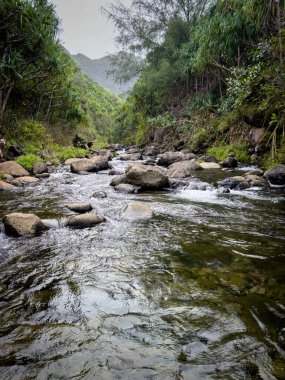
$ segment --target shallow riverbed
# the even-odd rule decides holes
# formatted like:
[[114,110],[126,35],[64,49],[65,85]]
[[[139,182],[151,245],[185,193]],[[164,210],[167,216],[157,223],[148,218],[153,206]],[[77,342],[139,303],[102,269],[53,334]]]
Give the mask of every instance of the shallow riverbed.
[[[112,177],[105,172],[83,175],[71,174],[68,167],[58,167],[49,178],[33,186],[23,188],[11,193],[0,193],[0,217],[13,211],[31,212],[48,221],[54,227],[40,236],[14,239],[0,233],[0,379],[162,379],[285,379],[285,196],[284,189],[242,191],[219,195],[212,191],[189,190],[154,192],[127,195],[117,194],[109,184]],[[106,216],[107,222],[90,229],[74,230],[64,227],[64,220],[71,213],[65,206],[69,201],[87,201],[92,203],[95,212]],[[146,202],[156,213],[152,220],[130,223],[122,218],[122,211],[130,202]],[[213,182],[232,173],[206,170],[198,174],[203,181]],[[107,199],[91,198],[94,191],[106,191]],[[123,169],[128,163],[113,160],[114,168]]]

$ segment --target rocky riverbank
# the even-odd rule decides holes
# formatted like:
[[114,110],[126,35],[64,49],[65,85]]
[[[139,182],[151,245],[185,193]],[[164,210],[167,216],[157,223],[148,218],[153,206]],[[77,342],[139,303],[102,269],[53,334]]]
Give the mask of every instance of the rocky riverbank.
[[[162,154],[154,155],[155,150],[153,146],[142,149],[134,147],[120,153],[116,159],[129,163],[124,172],[117,172],[112,165],[112,155],[110,150],[93,153],[84,158],[72,158],[65,161],[64,167],[72,173],[82,175],[109,170],[109,175],[114,178],[109,182],[116,192],[126,194],[137,193],[147,191],[163,191],[169,189],[173,191],[178,189],[201,190],[208,190],[215,191],[219,194],[228,193],[232,190],[263,189],[278,186],[285,187],[285,165],[277,165],[264,172],[260,169],[254,168],[241,175],[237,175],[233,172],[238,168],[238,163],[233,154],[222,162],[218,163],[215,157],[198,156],[190,152],[166,152]],[[35,163],[31,174],[13,160],[0,163],[0,174],[2,179],[0,183],[0,191],[17,191],[17,187],[30,186],[49,177],[49,171],[55,170],[45,163]],[[16,213],[6,215],[3,219],[4,230],[7,234],[17,236],[28,234],[34,234],[49,228],[36,215]],[[65,222],[66,226],[73,228],[83,228],[92,227],[107,220],[103,215],[93,214],[91,205],[88,201],[66,205],[70,210],[81,215],[69,217]],[[196,175],[201,171],[215,172],[218,179],[219,172],[223,174],[221,179],[213,183],[202,181]],[[150,214],[142,207],[142,213],[133,213],[140,219],[144,213]]]

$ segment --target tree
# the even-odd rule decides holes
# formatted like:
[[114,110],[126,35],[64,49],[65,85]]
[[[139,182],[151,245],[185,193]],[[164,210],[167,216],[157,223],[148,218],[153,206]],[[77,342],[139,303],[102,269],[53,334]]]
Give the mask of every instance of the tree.
[[11,94],[21,85],[25,85],[25,90],[39,86],[49,78],[51,72],[58,62],[56,57],[58,50],[56,39],[58,31],[59,21],[55,13],[53,5],[46,0],[1,0],[0,7],[0,127],[2,126],[4,114]]

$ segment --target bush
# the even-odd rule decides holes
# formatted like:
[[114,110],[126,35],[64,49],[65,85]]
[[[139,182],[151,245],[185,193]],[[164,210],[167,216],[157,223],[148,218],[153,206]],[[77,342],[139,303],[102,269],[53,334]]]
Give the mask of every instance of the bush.
[[77,157],[84,156],[88,153],[88,150],[80,148],[72,147],[68,147],[66,148],[61,148],[61,150],[55,153],[56,159],[57,157],[60,162],[63,162],[68,159],[71,158]]
[[42,159],[34,154],[29,154],[21,156],[16,159],[16,162],[25,168],[27,170],[32,172],[33,164],[38,162],[42,162]]
[[227,158],[229,154],[233,152],[237,161],[245,163],[246,162],[250,162],[250,157],[248,153],[248,146],[245,144],[232,144],[230,145],[220,145],[214,146],[208,149],[207,150],[207,155],[211,156],[215,156],[218,161],[222,161]]

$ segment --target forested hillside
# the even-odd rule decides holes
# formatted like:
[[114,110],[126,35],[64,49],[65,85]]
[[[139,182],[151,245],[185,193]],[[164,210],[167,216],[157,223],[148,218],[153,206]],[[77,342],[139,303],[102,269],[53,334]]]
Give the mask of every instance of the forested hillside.
[[[133,2],[130,8],[116,2],[104,11],[115,24],[118,32],[117,40],[125,54],[135,54],[139,61],[145,60],[140,77],[127,101],[121,108],[113,134],[113,138],[125,142],[142,144],[147,142],[174,148],[189,148],[196,152],[204,152],[208,149],[219,157],[225,152],[234,149],[246,161],[259,162],[268,166],[275,162],[285,162],[284,132],[285,120],[285,71],[284,67],[285,35],[284,23],[285,17],[285,0],[178,0],[162,1],[139,0]],[[122,71],[122,67],[117,66],[117,72]]]
[[55,144],[69,145],[75,134],[79,133],[87,139],[95,140],[99,143],[104,143],[108,129],[112,126],[113,113],[119,101],[117,97],[97,84],[90,81],[81,71],[61,46],[58,39],[59,27],[59,21],[52,4],[47,0],[2,0],[0,4],[0,128],[1,137],[6,139],[6,148],[15,144],[23,154],[34,153],[38,154],[55,148]]
[[84,73],[91,79],[96,82],[103,87],[118,95],[126,93],[131,90],[136,80],[132,80],[125,83],[120,84],[115,81],[112,75],[107,74],[112,70],[112,57],[108,56],[98,59],[91,59],[81,53],[76,55],[72,55],[72,58],[77,62]]

